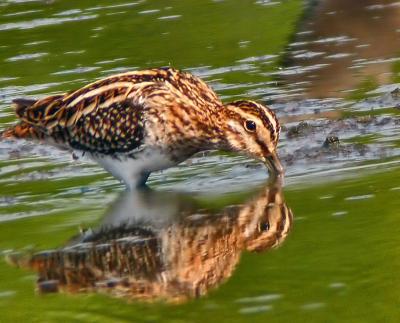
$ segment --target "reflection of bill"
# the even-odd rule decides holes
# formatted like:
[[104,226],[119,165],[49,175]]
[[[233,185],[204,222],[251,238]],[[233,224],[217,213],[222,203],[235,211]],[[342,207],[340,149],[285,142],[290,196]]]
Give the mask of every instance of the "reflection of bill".
[[303,87],[306,81],[307,96],[312,98],[341,97],[349,95],[349,90],[356,89],[368,81],[373,85],[393,83],[393,64],[399,56],[400,31],[400,7],[396,0],[359,0],[355,1],[343,0],[318,0],[303,24],[303,33],[299,34],[288,58],[289,67],[297,67],[294,72],[283,76],[289,85],[300,81]]
[[210,288],[216,287],[230,276],[238,262],[242,251],[263,251],[277,246],[285,240],[292,223],[292,212],[285,204],[280,183],[275,182],[264,187],[260,193],[242,205],[230,205],[216,212],[199,208],[188,197],[150,191],[144,191],[124,193],[108,212],[100,228],[76,238],[65,247],[57,250],[38,253],[29,259],[28,266],[39,273],[38,287],[41,291],[94,292],[104,292],[121,298],[152,300],[161,299],[174,302],[180,302],[206,294]]

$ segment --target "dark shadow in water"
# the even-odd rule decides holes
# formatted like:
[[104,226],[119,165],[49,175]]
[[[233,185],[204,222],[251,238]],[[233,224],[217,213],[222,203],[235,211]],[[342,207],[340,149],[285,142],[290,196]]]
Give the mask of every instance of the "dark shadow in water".
[[38,289],[42,292],[100,292],[127,299],[154,300],[162,300],[170,302],[181,302],[204,295],[211,289],[217,287],[232,275],[243,251],[258,252],[265,251],[280,245],[286,238],[293,222],[292,212],[285,203],[280,182],[266,184],[253,198],[240,205],[228,205],[217,211],[202,208],[190,196],[149,190],[123,193],[106,214],[101,225],[97,228],[72,239],[64,248],[37,253],[27,259],[20,258],[17,264],[38,271]]
[[376,85],[383,84],[389,84],[394,82],[393,65],[400,55],[400,4],[395,0],[359,0],[355,1],[343,0],[319,0],[305,20],[301,31],[298,35],[295,43],[291,45],[287,60],[288,68],[281,73],[287,84],[295,84],[299,82],[299,86],[304,87],[306,96],[312,98],[342,97],[347,95],[347,90],[355,89],[367,81]]

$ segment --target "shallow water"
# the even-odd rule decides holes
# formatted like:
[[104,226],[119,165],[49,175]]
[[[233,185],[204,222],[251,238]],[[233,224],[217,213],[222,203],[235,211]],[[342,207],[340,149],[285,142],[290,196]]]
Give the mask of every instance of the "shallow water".
[[[149,182],[152,191],[127,196],[118,182],[88,160],[74,161],[70,155],[49,147],[23,142],[0,142],[0,250],[4,256],[0,261],[0,321],[160,321],[289,321],[399,321],[397,264],[400,193],[400,136],[399,53],[400,35],[399,2],[382,0],[344,1],[322,0],[305,7],[301,1],[112,1],[6,1],[0,4],[0,129],[15,121],[10,104],[16,97],[37,97],[70,90],[106,75],[127,70],[170,65],[190,71],[208,81],[223,99],[251,98],[266,102],[276,110],[284,125],[279,151],[286,168],[284,188],[267,182],[267,174],[263,166],[243,157],[211,152],[197,156],[177,167],[151,175]],[[323,145],[328,136],[339,137],[339,144]]]

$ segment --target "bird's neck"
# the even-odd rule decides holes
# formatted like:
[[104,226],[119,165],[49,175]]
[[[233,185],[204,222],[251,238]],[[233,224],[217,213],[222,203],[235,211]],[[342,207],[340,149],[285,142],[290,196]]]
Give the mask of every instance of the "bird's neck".
[[227,151],[233,150],[228,141],[229,134],[228,117],[229,112],[224,105],[220,109],[212,111],[210,118],[210,122],[203,127],[204,131],[202,135],[206,138],[205,143],[209,147],[205,148],[209,150],[211,149]]

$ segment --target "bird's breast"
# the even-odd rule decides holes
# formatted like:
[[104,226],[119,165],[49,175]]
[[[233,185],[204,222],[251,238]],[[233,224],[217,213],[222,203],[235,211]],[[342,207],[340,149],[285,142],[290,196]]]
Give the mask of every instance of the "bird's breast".
[[106,155],[92,154],[91,157],[96,162],[115,177],[121,180],[128,186],[134,186],[142,181],[144,177],[148,176],[152,172],[168,168],[177,164],[177,162],[171,158],[172,157],[162,150],[155,148],[148,147],[126,154]]

